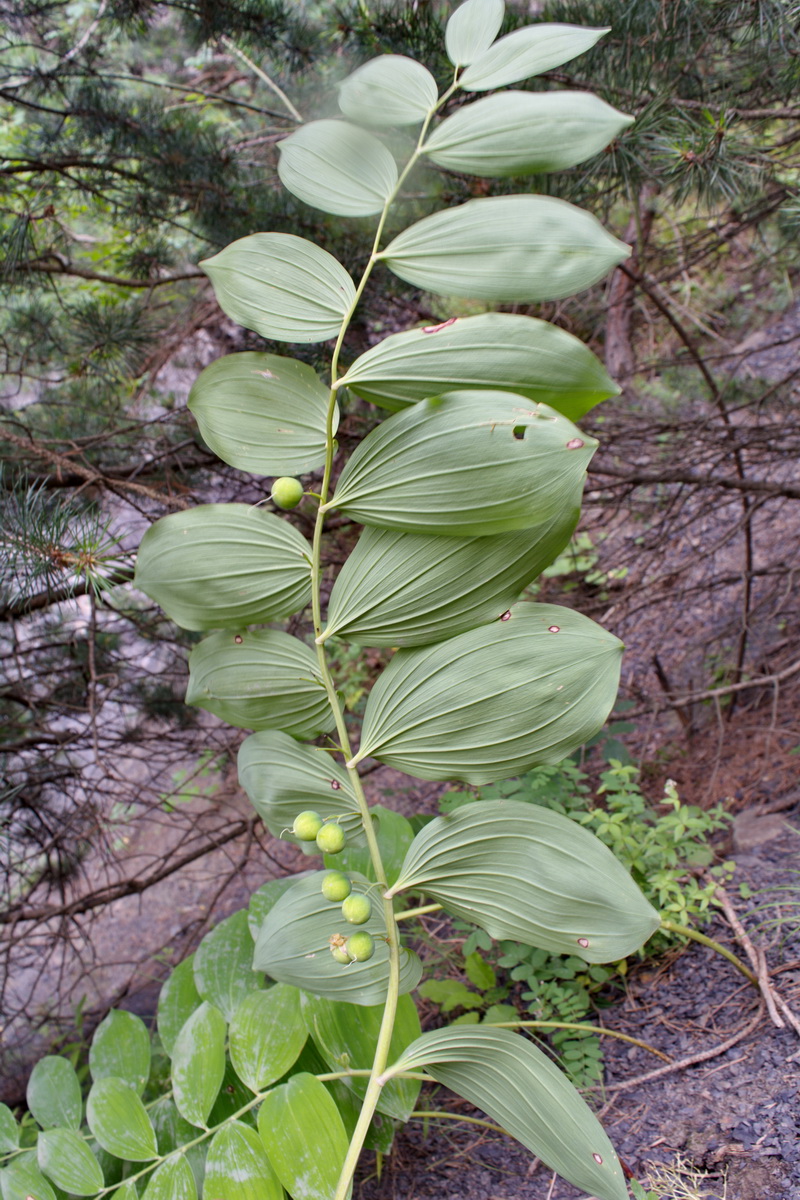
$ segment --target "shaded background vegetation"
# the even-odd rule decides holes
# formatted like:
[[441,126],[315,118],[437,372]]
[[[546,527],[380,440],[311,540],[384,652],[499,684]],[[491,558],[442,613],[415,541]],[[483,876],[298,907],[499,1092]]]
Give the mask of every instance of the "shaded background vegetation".
[[[0,851],[4,898],[0,1001],[9,1044],[56,1036],[79,1011],[95,1015],[193,943],[212,912],[244,902],[249,887],[295,863],[292,850],[272,844],[238,796],[232,762],[241,735],[182,705],[188,636],[129,586],[136,546],[148,523],[167,512],[210,500],[263,501],[271,484],[216,462],[200,440],[184,402],[195,373],[221,353],[265,344],[223,319],[197,262],[234,239],[257,230],[286,230],[323,242],[355,271],[367,252],[368,223],[326,218],[278,188],[276,143],[295,127],[292,105],[307,119],[335,112],[335,83],[361,61],[383,52],[414,54],[443,81],[451,72],[442,52],[446,0],[372,3],[188,2],[24,0],[0,5],[2,369],[0,506]],[[739,786],[746,801],[771,768],[774,782],[800,742],[795,689],[800,672],[796,593],[799,309],[792,304],[800,226],[800,7],[780,0],[604,0],[563,2],[530,5],[537,18],[612,27],[594,51],[528,86],[588,88],[638,119],[603,155],[560,175],[487,184],[429,169],[408,181],[404,221],[485,192],[542,190],[588,207],[634,247],[633,257],[606,283],[565,302],[528,309],[590,341],[624,389],[585,422],[602,441],[591,472],[580,539],[537,586],[539,595],[567,603],[580,590],[581,606],[625,639],[629,649],[623,684],[631,752],[657,773],[684,757],[682,787],[709,804]],[[418,321],[480,310],[460,301],[455,309],[384,274],[372,283],[346,353]],[[356,707],[379,660],[363,662],[341,646],[341,680]],[[348,404],[341,441],[351,447],[374,419],[362,403]],[[355,531],[334,520],[326,548],[333,573]],[[748,753],[726,777],[721,748],[745,740]],[[530,20],[529,5],[508,3],[506,30]],[[102,932],[100,914],[115,918],[115,933]],[[313,514],[301,507],[294,517],[305,530]],[[292,351],[314,363],[318,347]],[[0,1074],[16,1080],[11,1056]]]

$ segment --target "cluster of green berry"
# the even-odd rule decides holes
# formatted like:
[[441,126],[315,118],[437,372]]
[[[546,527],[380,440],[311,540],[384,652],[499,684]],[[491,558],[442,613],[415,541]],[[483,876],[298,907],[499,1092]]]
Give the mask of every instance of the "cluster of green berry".
[[[322,894],[327,900],[341,904],[342,917],[351,925],[362,925],[368,921],[372,912],[372,905],[368,895],[353,892],[351,880],[343,871],[331,870],[324,875],[321,885]],[[292,832],[300,841],[314,841],[321,852],[331,854],[340,853],[345,846],[345,833],[337,822],[324,823],[321,815],[311,809],[299,813],[292,826]],[[353,962],[366,962],[374,955],[375,945],[372,935],[366,931],[359,931],[348,937],[335,933],[330,939],[330,948],[335,961],[348,966]]]

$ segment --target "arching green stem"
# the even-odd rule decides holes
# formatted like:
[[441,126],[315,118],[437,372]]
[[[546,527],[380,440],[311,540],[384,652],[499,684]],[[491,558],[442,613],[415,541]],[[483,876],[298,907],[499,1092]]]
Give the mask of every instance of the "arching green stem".
[[755,986],[759,986],[757,977],[744,962],[722,944],[692,928],[684,925],[666,920],[662,920],[660,928],[695,941],[715,951],[727,959]]

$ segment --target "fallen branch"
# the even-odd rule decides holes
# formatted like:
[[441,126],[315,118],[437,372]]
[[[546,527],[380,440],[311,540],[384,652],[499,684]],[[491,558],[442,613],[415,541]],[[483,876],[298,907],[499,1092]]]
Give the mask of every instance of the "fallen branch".
[[715,895],[739,943],[745,951],[755,972],[758,985],[773,1024],[780,1029],[785,1029],[787,1022],[800,1036],[800,1023],[784,1000],[779,996],[770,982],[764,950],[755,947],[736,913],[730,898],[722,886],[717,886]]

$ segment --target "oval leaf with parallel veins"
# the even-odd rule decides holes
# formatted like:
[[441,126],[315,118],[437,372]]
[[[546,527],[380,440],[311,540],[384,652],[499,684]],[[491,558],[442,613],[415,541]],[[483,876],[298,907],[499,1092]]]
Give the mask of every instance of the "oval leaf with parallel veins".
[[263,476],[293,476],[306,474],[320,467],[325,462],[326,424],[329,394],[310,365],[283,356],[254,352],[244,352],[221,357],[200,373],[191,390],[188,403],[205,441],[219,458],[240,470]]
[[627,1200],[627,1188],[619,1161],[608,1138],[594,1114],[560,1069],[528,1040],[509,1031],[462,1025],[423,1033],[384,1074],[384,1079],[399,1071],[423,1070],[491,1117],[549,1167],[580,1188],[603,1200]]
[[332,728],[333,716],[320,677],[316,657],[304,642],[279,631],[263,630],[235,635],[219,632],[205,639],[193,650],[189,658],[190,674],[186,702],[208,710],[234,726],[252,730],[278,728],[299,737],[313,736]]
[[488,313],[390,335],[358,358],[337,384],[386,409],[398,410],[423,399],[460,388],[504,389],[546,404],[574,421],[599,402],[619,393],[619,388],[608,376],[601,362],[578,338],[547,322],[518,314]]
[[293,134],[279,143],[280,158],[278,172],[283,185],[294,195],[314,207],[333,214],[352,217],[367,216],[381,212],[397,182],[398,174],[394,159],[386,147],[376,138],[363,129],[343,121],[324,119],[304,124]]
[[263,979],[252,967],[254,941],[249,928],[246,910],[242,909],[217,924],[202,940],[194,956],[194,978],[200,997],[220,1010],[228,1022],[245,997],[263,986]]
[[333,499],[322,509],[336,507],[363,524],[412,532],[456,536],[482,536],[541,526],[557,513],[572,512],[596,443],[553,409],[508,392],[464,390],[422,402],[397,413],[370,432],[354,452],[340,476]]
[[240,628],[253,624],[267,623],[299,611],[309,602],[311,593],[310,545],[290,523],[246,504],[209,504],[161,518],[145,534],[137,555],[135,585],[156,601],[175,623],[186,629]]
[[[375,937],[375,954],[369,961],[343,965],[336,962],[330,951],[330,937],[337,934],[348,936],[354,929],[342,917],[339,907],[326,900],[320,889],[322,871],[303,878],[287,890],[267,914],[256,941],[254,965],[276,980],[297,986],[306,991],[359,1005],[384,1004],[387,995],[389,951],[385,941],[385,927],[379,906],[375,906],[369,921],[359,927]],[[413,952],[401,949],[400,991],[405,994],[416,986],[421,976],[421,963]],[[354,890],[366,892],[371,885],[362,876],[353,875]]]
[[142,1200],[197,1200],[197,1188],[192,1170],[185,1156],[181,1153],[170,1156],[156,1170],[146,1185]]
[[532,302],[563,298],[582,291],[602,278],[629,255],[630,248],[607,232],[593,215],[562,200],[536,195],[511,195],[477,199],[430,215],[403,231],[378,255],[399,278],[438,295],[461,296],[499,302]]
[[202,999],[197,989],[194,977],[194,954],[175,967],[162,986],[157,1005],[157,1025],[159,1036],[167,1054],[171,1056],[177,1037],[186,1021],[201,1004]]
[[107,1076],[95,1082],[90,1090],[87,1101],[87,1122],[93,1135],[101,1147],[115,1157],[133,1162],[142,1162],[151,1160],[159,1156],[155,1133],[146,1109],[138,1094],[123,1079]]
[[50,1184],[38,1169],[35,1150],[27,1150],[13,1158],[0,1171],[0,1192],[4,1200],[56,1200],[56,1195]]
[[297,842],[290,829],[297,814],[308,809],[316,810],[324,819],[337,818],[348,838],[362,842],[360,809],[347,773],[324,750],[300,744],[288,735],[273,731],[263,731],[245,739],[239,751],[238,762],[239,779],[251,802],[273,836]]
[[362,65],[339,85],[339,105],[345,116],[359,123],[377,127],[403,126],[421,123],[438,101],[438,90],[435,79],[425,67],[415,60],[402,55],[383,55]]
[[199,264],[211,280],[218,303],[229,318],[269,339],[297,343],[315,343],[337,336],[344,318],[355,300],[355,288],[351,277],[332,255],[306,239],[283,233],[256,233],[233,242],[222,251]]
[[322,639],[332,634],[363,645],[408,647],[433,643],[493,621],[518,599],[521,592],[566,547],[580,515],[580,485],[572,503],[540,527],[489,537],[460,538],[413,534],[367,527],[336,580],[330,598],[327,624]]
[[46,1176],[62,1190],[76,1196],[94,1196],[104,1185],[104,1176],[99,1164],[81,1135],[73,1129],[49,1129],[40,1134],[37,1143],[38,1166]]
[[205,1166],[204,1195],[217,1200],[285,1200],[284,1190],[270,1163],[262,1141],[255,1131],[240,1121],[233,1121],[216,1133],[211,1142]]
[[447,54],[454,66],[466,66],[490,47],[500,30],[505,12],[505,0],[466,0],[452,14],[447,22],[445,32],[445,45]]
[[366,707],[360,748],[350,766],[370,756],[418,778],[486,783],[515,776],[535,765],[559,762],[599,731],[616,699],[623,644],[588,618],[571,610],[553,605],[520,603],[510,610],[508,617],[432,646],[398,652],[373,686]]
[[278,982],[267,989],[253,992],[244,998],[236,1010],[230,1023],[229,1040],[231,1061],[238,1076],[253,1093],[261,1092],[285,1074],[295,1062],[302,1051],[306,1038],[300,1013],[300,994],[297,988]]
[[150,1036],[142,1020],[134,1014],[123,1010],[112,1010],[96,1028],[89,1051],[89,1066],[93,1079],[98,1080],[110,1076],[124,1079],[140,1096],[143,1092],[149,1077],[151,1054]]
[[428,139],[422,150],[435,164],[449,170],[487,177],[517,176],[562,170],[580,163],[603,150],[634,118],[619,112],[591,93],[565,91],[545,93],[511,91],[498,94],[463,107],[441,124]]
[[417,835],[390,893],[417,888],[443,905],[447,912],[479,925],[497,940],[511,939],[558,954],[576,955],[592,963],[618,961],[641,947],[660,925],[660,918],[620,862],[602,842],[571,819],[539,806],[511,800],[470,803],[427,824]]
[[[62,1056],[48,1055],[39,1060],[33,1068],[27,1086],[26,1098],[29,1111],[43,1130],[64,1126],[77,1130],[81,1125],[82,1107],[81,1087],[76,1073],[70,1061]],[[10,1117],[9,1110],[2,1106]],[[12,1117],[12,1124],[16,1127]]]
[[483,91],[502,87],[558,67],[590,49],[607,32],[609,28],[591,28],[566,24],[538,23],[523,27],[501,38],[473,60],[459,80],[460,86],[468,91]]
[[218,1094],[225,1073],[225,1056],[226,1022],[220,1010],[206,1001],[184,1023],[175,1043],[172,1058],[173,1095],[176,1106],[183,1117],[193,1125],[204,1127]]
[[267,1095],[258,1114],[258,1130],[271,1164],[283,1185],[295,1200],[332,1200],[347,1151],[349,1141],[334,1100],[320,1081],[309,1073],[299,1073]]
[[[17,1150],[19,1144],[20,1130],[12,1112],[5,1103],[0,1103],[0,1153]],[[80,1087],[78,1093],[78,1099],[80,1103]],[[80,1124],[80,1111],[77,1118]],[[28,1106],[33,1110],[28,1099]]]
[[[350,1004],[301,993],[301,1011],[308,1031],[331,1071],[371,1068],[375,1057],[383,1012],[383,1006],[363,1006],[356,1008]],[[381,1090],[377,1110],[403,1122],[408,1121],[422,1087],[419,1080],[394,1080]],[[396,1059],[422,1032],[416,1006],[408,995],[400,997],[389,1051],[390,1059]],[[363,1100],[370,1080],[365,1077],[352,1077],[344,1081],[354,1094]]]

